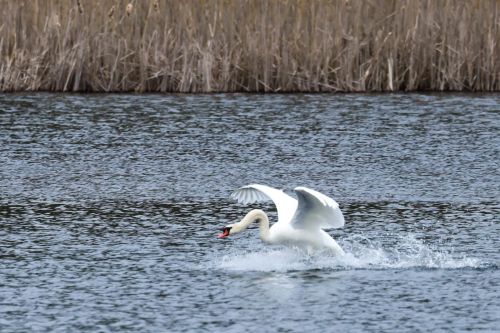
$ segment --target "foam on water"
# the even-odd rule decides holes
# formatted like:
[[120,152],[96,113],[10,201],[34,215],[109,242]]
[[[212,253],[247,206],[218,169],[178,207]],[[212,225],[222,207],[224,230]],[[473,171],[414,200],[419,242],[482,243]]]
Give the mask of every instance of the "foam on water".
[[411,235],[399,236],[396,243],[390,248],[385,248],[379,244],[359,235],[355,235],[341,241],[341,244],[347,254],[343,256],[333,256],[324,252],[309,254],[299,249],[280,247],[262,247],[262,244],[258,249],[242,250],[236,249],[232,252],[216,259],[211,263],[218,268],[239,271],[289,271],[319,269],[334,269],[338,270],[351,269],[382,269],[405,268],[439,268],[446,269],[469,268],[479,268],[485,265],[477,259],[463,255],[457,255],[452,252],[442,250],[427,244]]

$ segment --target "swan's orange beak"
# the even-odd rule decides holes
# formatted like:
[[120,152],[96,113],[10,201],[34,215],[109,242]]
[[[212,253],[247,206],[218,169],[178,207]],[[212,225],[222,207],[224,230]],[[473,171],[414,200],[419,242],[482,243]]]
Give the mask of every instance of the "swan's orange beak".
[[228,237],[230,233],[230,229],[232,228],[228,227],[225,227],[223,228],[222,229],[222,233],[218,234],[217,238],[223,238]]

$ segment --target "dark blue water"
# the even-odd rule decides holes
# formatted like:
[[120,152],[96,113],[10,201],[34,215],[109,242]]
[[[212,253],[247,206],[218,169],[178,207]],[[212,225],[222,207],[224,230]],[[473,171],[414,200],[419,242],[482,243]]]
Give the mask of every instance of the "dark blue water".
[[[28,95],[0,95],[0,332],[432,332],[495,331],[500,327],[500,169],[500,95],[411,94],[407,95],[75,95],[34,94]],[[255,228],[222,241],[215,237],[220,227],[239,220],[250,208],[263,208],[275,219],[273,204],[242,206],[230,200],[230,192],[248,183],[261,183],[291,191],[297,186],[307,186],[337,199],[344,213],[347,226],[330,232],[348,254],[340,258],[320,253],[309,255],[296,250],[262,244]]]

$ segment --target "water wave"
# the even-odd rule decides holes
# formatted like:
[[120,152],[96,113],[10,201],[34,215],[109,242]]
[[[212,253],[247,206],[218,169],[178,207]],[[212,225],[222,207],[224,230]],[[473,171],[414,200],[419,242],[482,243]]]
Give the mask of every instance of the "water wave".
[[280,247],[270,247],[264,248],[260,245],[258,249],[236,249],[232,252],[217,258],[213,264],[219,268],[238,271],[287,271],[321,269],[333,269],[337,270],[354,269],[372,269],[423,268],[438,269],[481,268],[486,264],[475,258],[459,255],[449,251],[445,251],[427,244],[411,235],[398,236],[394,245],[389,248],[385,248],[380,244],[360,235],[354,235],[340,242],[346,253],[344,256],[334,256],[321,252],[313,254],[309,254],[299,249]]

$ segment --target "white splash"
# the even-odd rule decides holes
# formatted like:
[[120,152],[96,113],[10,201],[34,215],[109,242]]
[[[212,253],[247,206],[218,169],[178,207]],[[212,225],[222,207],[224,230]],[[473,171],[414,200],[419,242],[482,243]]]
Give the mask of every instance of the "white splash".
[[298,249],[276,247],[268,248],[259,247],[258,251],[237,249],[233,252],[217,258],[212,264],[216,267],[229,270],[238,271],[295,271],[317,269],[333,269],[337,270],[360,269],[426,268],[439,268],[443,269],[472,268],[481,267],[481,263],[478,259],[455,255],[451,252],[443,251],[426,244],[412,235],[397,238],[396,243],[389,249],[384,248],[379,244],[359,235],[344,239],[341,243],[346,255],[338,257],[323,253],[308,254]]

